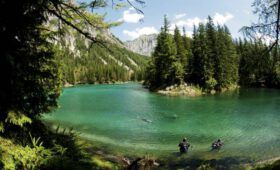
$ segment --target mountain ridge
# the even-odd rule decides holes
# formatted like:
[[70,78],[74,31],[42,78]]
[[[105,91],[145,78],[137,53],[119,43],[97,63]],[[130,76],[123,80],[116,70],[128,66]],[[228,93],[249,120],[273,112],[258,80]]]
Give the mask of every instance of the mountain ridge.
[[157,34],[151,34],[149,35],[143,35],[133,40],[131,40],[124,42],[126,48],[136,53],[147,56],[151,56],[157,43]]

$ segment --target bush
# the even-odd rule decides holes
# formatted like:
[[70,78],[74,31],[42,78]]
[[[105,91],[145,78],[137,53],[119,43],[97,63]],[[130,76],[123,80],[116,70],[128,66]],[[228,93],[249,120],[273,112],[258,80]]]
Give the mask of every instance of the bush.
[[206,90],[209,91],[214,90],[216,85],[217,85],[217,82],[215,78],[210,77],[206,82]]
[[47,163],[52,156],[52,151],[43,147],[41,142],[39,145],[39,139],[35,140],[34,138],[34,145],[33,147],[27,146],[22,146],[14,143],[10,140],[8,139],[0,138],[0,148],[1,152],[0,161],[1,164],[3,169],[9,170],[20,169],[37,169],[42,166],[47,164]]

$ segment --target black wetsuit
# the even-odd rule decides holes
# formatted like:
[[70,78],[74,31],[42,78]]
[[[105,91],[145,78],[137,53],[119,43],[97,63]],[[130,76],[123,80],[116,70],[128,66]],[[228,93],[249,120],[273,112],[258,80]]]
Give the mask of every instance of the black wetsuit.
[[223,146],[223,142],[221,141],[217,141],[212,144],[212,149],[219,149]]
[[179,146],[180,150],[180,153],[186,153],[187,152],[190,145],[189,143],[185,141],[186,142],[180,142],[178,146]]

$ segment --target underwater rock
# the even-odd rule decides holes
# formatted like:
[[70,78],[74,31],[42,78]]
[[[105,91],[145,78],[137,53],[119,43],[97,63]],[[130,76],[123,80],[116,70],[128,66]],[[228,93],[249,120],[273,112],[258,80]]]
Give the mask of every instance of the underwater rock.
[[148,123],[152,123],[152,120],[149,120],[145,118],[142,118],[141,120]]

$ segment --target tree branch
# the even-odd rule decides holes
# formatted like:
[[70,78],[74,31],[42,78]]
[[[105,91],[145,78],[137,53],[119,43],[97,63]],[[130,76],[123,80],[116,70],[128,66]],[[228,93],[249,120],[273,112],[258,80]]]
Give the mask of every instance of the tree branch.
[[85,32],[78,27],[76,26],[71,22],[66,19],[61,15],[59,14],[54,10],[49,9],[47,8],[48,11],[55,16],[60,20],[77,31],[78,32],[83,35],[87,38],[94,42],[99,43],[99,41],[95,38],[91,36],[88,32]]
[[[145,13],[134,5],[132,3],[130,0],[127,0],[127,3],[131,6],[138,12],[142,14],[143,14]],[[139,0],[136,2],[143,3],[145,3],[143,1],[139,1]]]

